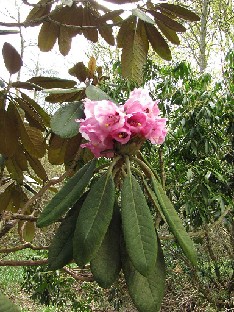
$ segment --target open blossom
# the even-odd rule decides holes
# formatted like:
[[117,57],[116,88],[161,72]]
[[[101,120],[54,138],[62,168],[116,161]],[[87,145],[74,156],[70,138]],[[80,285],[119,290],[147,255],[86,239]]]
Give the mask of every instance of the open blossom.
[[109,157],[113,157],[115,152],[115,142],[125,145],[133,139],[139,138],[139,140],[150,140],[152,144],[163,144],[167,132],[166,127],[166,119],[159,116],[160,112],[158,106],[158,101],[153,101],[149,95],[149,92],[141,88],[138,88],[131,92],[129,98],[123,106],[118,106],[114,103],[106,100],[98,101],[92,101],[88,99],[84,99],[84,107],[85,119],[77,120],[80,124],[79,130],[81,134],[87,141],[87,143],[82,144],[81,147],[85,147],[91,150],[96,158],[104,156]]

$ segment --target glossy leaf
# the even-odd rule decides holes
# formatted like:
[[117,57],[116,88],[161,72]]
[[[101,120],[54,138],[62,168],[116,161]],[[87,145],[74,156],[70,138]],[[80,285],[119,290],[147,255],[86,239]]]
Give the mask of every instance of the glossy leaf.
[[10,299],[0,292],[0,312],[20,312],[20,308],[11,301]]
[[67,182],[62,188],[52,199],[47,205],[41,213],[37,222],[37,227],[43,227],[48,225],[58,220],[68,209],[72,207],[75,203],[81,196],[93,175],[94,170],[96,165],[96,161],[94,160],[84,166],[71,178]]
[[172,59],[171,52],[167,43],[160,33],[159,32],[153,25],[149,24],[145,24],[147,35],[148,38],[151,45],[153,49],[158,55],[164,59],[169,61]]
[[136,31],[129,29],[125,36],[126,36],[125,40],[126,40],[122,50],[121,61],[122,71],[122,75],[127,78],[135,81],[140,84],[143,80],[143,66],[145,65],[149,46],[146,33],[145,27],[143,22],[139,19]]
[[136,179],[133,175],[128,174],[124,180],[121,193],[121,208],[123,232],[126,245],[127,251],[132,262],[137,271],[139,271],[142,275],[146,276],[155,264],[157,256],[157,239],[151,214],[144,195]]
[[153,186],[156,196],[161,207],[162,213],[163,213],[171,231],[177,240],[182,249],[186,255],[193,265],[196,265],[197,261],[197,255],[193,243],[191,239],[187,233],[183,225],[181,220],[178,215],[170,200],[163,189],[161,185],[156,179],[152,179]]
[[55,270],[60,269],[67,264],[73,259],[73,238],[77,220],[80,210],[84,200],[84,195],[78,202],[73,206],[64,219],[61,223],[50,245],[48,253],[48,266],[50,270]]
[[115,186],[113,181],[112,176],[107,173],[100,178],[93,184],[87,197],[85,200],[80,212],[77,222],[76,229],[74,235],[73,245],[74,259],[76,263],[80,266],[84,265],[92,260],[100,247],[102,243],[112,218],[114,204],[115,198]]
[[21,57],[15,48],[10,44],[6,42],[5,42],[2,49],[2,53],[5,65],[8,71],[11,75],[17,73],[20,69],[23,64]]
[[90,265],[92,273],[96,282],[103,288],[109,288],[115,281],[118,277],[121,268],[120,249],[120,233],[121,225],[119,212],[118,207],[114,210],[113,217],[103,241],[99,249],[91,261]]
[[53,132],[63,138],[69,138],[73,137],[79,133],[79,123],[76,122],[76,119],[80,119],[84,117],[84,113],[81,102],[74,102],[76,103],[71,103],[58,109],[54,115],[51,119],[51,128]]
[[190,10],[184,7],[178,5],[166,3],[160,3],[160,5],[159,6],[171,12],[177,16],[185,20],[194,21],[200,21],[200,17],[196,14]]
[[162,250],[160,244],[158,246],[158,253],[157,260],[154,265],[151,269],[147,276],[144,276],[139,273],[132,264],[130,259],[126,253],[123,256],[123,270],[127,285],[129,293],[132,299],[134,304],[139,312],[159,312],[164,294],[165,290],[165,263]]

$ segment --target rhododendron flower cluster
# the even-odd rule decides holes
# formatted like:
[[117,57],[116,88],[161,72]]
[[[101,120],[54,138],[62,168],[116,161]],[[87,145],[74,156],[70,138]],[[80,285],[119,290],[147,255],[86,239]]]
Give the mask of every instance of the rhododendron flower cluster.
[[164,142],[167,131],[166,128],[166,119],[159,116],[160,112],[158,106],[158,101],[153,101],[149,94],[149,92],[141,88],[138,88],[131,92],[129,98],[124,105],[119,106],[112,102],[107,100],[97,101],[92,101],[88,99],[84,99],[84,107],[85,119],[76,120],[81,124],[79,130],[81,134],[88,142],[80,146],[89,148],[96,157],[106,156],[109,157],[113,157],[115,152],[115,143],[126,144],[134,138],[149,140],[154,144],[160,144]]

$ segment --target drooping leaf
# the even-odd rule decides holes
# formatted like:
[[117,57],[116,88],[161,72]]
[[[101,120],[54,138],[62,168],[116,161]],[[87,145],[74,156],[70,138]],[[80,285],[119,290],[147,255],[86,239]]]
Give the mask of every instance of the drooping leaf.
[[153,25],[155,24],[154,20],[140,9],[138,8],[132,10],[132,14],[136,16],[143,21],[147,23],[153,24]]
[[17,73],[20,69],[23,64],[21,57],[15,48],[10,44],[6,42],[5,42],[2,49],[2,53],[5,65],[8,71],[11,75]]
[[0,312],[20,312],[20,308],[11,301],[10,299],[0,292]]
[[31,156],[35,157],[36,158],[41,158],[45,155],[46,151],[46,144],[41,131],[38,129],[34,127],[29,126],[23,123],[22,119],[21,122],[19,120],[20,136],[21,140],[25,148]]
[[190,10],[184,7],[178,5],[166,3],[160,3],[159,6],[164,9],[165,9],[170,12],[171,12],[177,16],[185,20],[194,21],[199,21],[200,19],[200,17],[196,14]]
[[12,82],[12,87],[19,89],[20,89],[23,88],[21,89],[33,90],[38,91],[42,90],[42,88],[34,84],[28,82],[24,82],[16,81],[17,82]]
[[82,141],[82,137],[80,133],[77,134],[77,135],[69,139],[67,144],[66,147],[64,158],[64,162],[65,164],[69,164],[69,162],[73,161],[75,157],[77,152],[78,152],[80,145]]
[[115,188],[112,176],[107,173],[100,178],[95,183],[91,188],[89,193],[82,206],[77,222],[76,229],[74,234],[73,245],[73,253],[74,259],[79,266],[82,266],[89,262],[93,258],[100,247],[109,226],[112,217],[115,198]]
[[103,39],[109,44],[113,46],[115,45],[115,40],[112,32],[112,28],[109,26],[100,26],[99,25],[98,30]]
[[153,49],[158,55],[164,59],[169,61],[172,59],[171,52],[167,43],[160,33],[159,32],[153,25],[149,24],[145,24],[147,35],[148,38],[151,45]]
[[42,26],[41,27],[38,38],[38,45],[39,49],[43,52],[49,52],[54,46],[57,39],[59,35],[59,26],[51,22],[44,22]]
[[60,108],[58,110],[51,119],[51,128],[53,132],[63,138],[69,138],[73,137],[79,133],[79,123],[76,122],[76,119],[80,119],[84,117],[84,113],[81,102],[74,102]]
[[[90,6],[86,5],[85,6],[83,9],[83,19],[82,26],[96,26],[94,21],[96,20],[96,16],[95,16],[93,11]],[[98,41],[98,32],[96,27],[93,28],[91,27],[90,28],[82,29],[82,31],[85,37],[89,40],[95,43]]]
[[87,195],[83,196],[79,199],[77,203],[72,207],[60,225],[50,245],[48,253],[48,266],[50,270],[55,270],[60,269],[67,264],[73,259],[73,238],[77,220],[80,210],[86,196]]
[[25,152],[22,145],[20,144],[19,144],[16,152],[13,158],[14,158],[14,159],[19,167],[22,171],[27,171],[28,169],[27,159],[25,153]]
[[56,135],[52,133],[49,141],[48,154],[48,158],[49,162],[53,165],[60,165],[64,163],[65,152],[66,150],[67,144],[67,140]]
[[145,28],[144,24],[145,23],[138,19],[137,30],[130,30],[124,35],[126,36],[125,40],[126,40],[122,50],[121,60],[122,74],[125,77],[131,80],[133,80],[141,84],[143,80],[143,66],[145,65],[149,46],[148,42]]
[[33,7],[33,9],[29,12],[28,16],[27,16],[25,21],[34,21],[34,20],[42,17],[48,15],[51,9],[52,4],[46,4],[50,1],[48,0],[42,0],[38,2],[38,6]]
[[18,132],[17,125],[14,121],[10,112],[3,109],[0,109],[0,153],[4,155],[5,156],[9,157],[13,156],[17,149],[18,136]]
[[143,276],[136,270],[126,252],[124,252],[122,261],[123,263],[123,270],[127,285],[129,293],[132,299],[134,304],[139,312],[159,312],[164,294],[165,290],[165,264],[163,254],[161,247],[159,242],[158,247],[158,251],[157,260],[154,265],[151,269],[147,276]]
[[68,54],[71,48],[71,41],[72,39],[70,35],[70,30],[65,26],[60,26],[59,32],[58,39],[59,50],[62,55],[65,56]]
[[156,22],[159,21],[169,28],[177,32],[185,32],[186,30],[186,29],[183,25],[172,19],[167,16],[166,15],[156,11],[152,10],[148,11],[154,16]]
[[20,184],[24,183],[23,182],[23,172],[22,170],[15,160],[16,159],[10,158],[9,157],[6,161],[6,167],[12,179],[16,181]]
[[118,207],[114,210],[113,217],[103,241],[99,249],[90,263],[91,271],[93,275],[96,282],[103,288],[109,288],[115,281],[118,277],[121,268],[120,249],[120,235],[121,225],[119,212]]
[[35,84],[45,89],[58,88],[72,88],[76,85],[76,81],[73,80],[63,79],[55,77],[49,77],[40,76],[36,77],[33,77],[26,81]]
[[92,177],[96,164],[95,160],[83,166],[72,178],[70,178],[67,182],[62,188],[52,199],[44,209],[40,215],[36,225],[39,227],[43,227],[48,225],[58,220],[68,209],[72,207],[75,203],[81,196],[84,190]]
[[139,271],[142,275],[146,276],[154,266],[157,258],[157,239],[151,214],[144,195],[136,179],[133,175],[128,174],[125,178],[123,184],[121,194],[121,208],[123,232],[126,245],[127,251],[132,262],[137,271]]
[[136,20],[135,16],[132,15],[125,20],[124,21],[121,26],[118,32],[117,39],[117,44],[118,48],[123,48],[125,45],[126,39],[127,41],[126,35],[129,31],[133,31],[134,29],[135,24]]
[[197,257],[195,248],[191,239],[187,233],[183,225],[181,220],[178,215],[170,200],[163,189],[161,185],[156,179],[152,179],[153,188],[159,203],[162,211],[168,224],[171,231],[177,240],[183,251],[193,265],[196,265],[197,261]]
[[46,172],[44,168],[39,159],[36,158],[31,156],[30,154],[26,153],[26,156],[31,167],[38,177],[44,181],[48,180],[48,177]]
[[10,202],[11,198],[11,194],[12,188],[14,185],[13,183],[11,184],[4,190],[5,191],[0,193],[0,213],[5,210],[6,210]]
[[90,85],[86,88],[85,92],[87,97],[91,100],[96,101],[107,100],[111,100],[110,96],[103,91],[99,88],[95,86],[91,85]]
[[169,28],[164,24],[160,21],[156,21],[156,23],[157,25],[160,30],[168,40],[174,44],[179,45],[180,43],[179,37],[178,37],[177,33],[173,30]]

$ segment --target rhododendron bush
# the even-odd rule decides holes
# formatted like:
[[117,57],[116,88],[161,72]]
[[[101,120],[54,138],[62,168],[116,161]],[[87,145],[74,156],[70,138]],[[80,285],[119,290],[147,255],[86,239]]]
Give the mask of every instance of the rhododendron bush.
[[116,151],[115,142],[123,144],[130,142],[132,138],[138,138],[141,143],[148,138],[153,144],[160,144],[164,142],[167,131],[165,127],[166,125],[166,119],[159,116],[160,112],[158,106],[158,101],[153,101],[146,90],[142,89],[136,89],[131,92],[129,98],[124,105],[119,106],[113,102],[105,100],[99,101],[92,101],[87,98],[84,102],[85,119],[77,120],[80,124],[80,132],[84,138],[90,141],[80,146],[89,148],[96,157],[106,156],[113,157]]
[[[110,100],[102,99],[97,101],[86,98],[83,102],[84,106],[84,118],[76,120],[79,125],[79,130],[84,140],[81,147],[91,150],[94,157],[75,173],[44,209],[39,217],[37,225],[41,227],[49,225],[63,217],[61,224],[57,231],[49,249],[48,260],[50,269],[56,270],[73,261],[79,266],[84,267],[89,264],[95,281],[102,287],[110,288],[123,272],[130,295],[139,312],[159,312],[165,287],[165,265],[163,253],[157,229],[154,223],[154,217],[161,218],[168,223],[169,227],[185,254],[192,264],[196,266],[196,253],[191,240],[186,231],[171,202],[164,191],[157,174],[145,160],[140,150],[147,139],[153,144],[163,144],[166,134],[166,119],[160,116],[158,101],[153,101],[148,91],[141,89],[134,89],[124,105],[119,105]],[[102,156],[104,161],[98,162]]]

